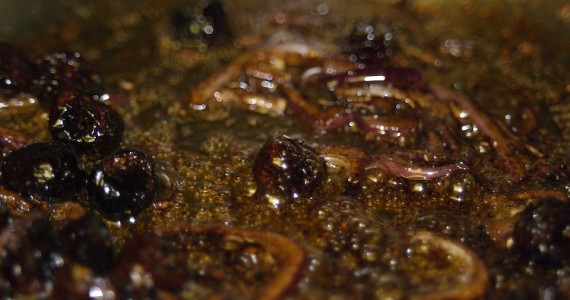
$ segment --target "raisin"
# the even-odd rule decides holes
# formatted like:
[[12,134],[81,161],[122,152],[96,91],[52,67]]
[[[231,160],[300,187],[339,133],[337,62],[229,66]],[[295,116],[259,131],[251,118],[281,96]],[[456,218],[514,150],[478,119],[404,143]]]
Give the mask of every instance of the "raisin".
[[362,21],[357,23],[356,22],[350,35],[345,41],[344,50],[350,57],[351,60],[361,62],[368,64],[384,64],[392,58],[396,50],[396,46],[393,29],[385,23],[381,21]]
[[117,149],[122,139],[124,128],[124,123],[119,113],[109,106],[101,102],[96,101],[76,93],[67,91],[63,93],[52,106],[49,115],[49,130],[54,140],[66,143],[73,147],[76,152],[82,154],[89,154],[100,157],[111,153]]
[[136,215],[152,204],[156,191],[156,180],[155,167],[153,161],[146,157],[145,153],[133,150],[123,150],[105,158],[97,164],[90,176],[88,183],[88,188],[90,199],[104,214],[113,219],[117,219],[128,218]]
[[86,177],[84,167],[80,160],[70,147],[62,143],[56,142],[43,142],[33,144],[14,150],[7,155],[1,166],[3,182],[7,189],[11,190],[26,198],[32,199],[38,196],[46,201],[54,201],[64,197],[73,195],[84,187]]
[[113,241],[111,233],[100,216],[89,213],[76,220],[70,222],[64,226],[60,233],[63,246],[63,252],[74,261],[86,266],[95,271],[101,273],[110,269],[113,262]]
[[35,69],[34,65],[23,50],[11,45],[4,43],[0,43],[0,96],[4,96],[8,97],[13,96],[19,93],[28,91],[30,83],[31,83],[35,74]]
[[100,100],[104,92],[104,85],[101,77],[93,68],[90,63],[86,61],[80,53],[76,52],[57,52],[37,59],[35,60],[38,76],[34,79],[31,90],[35,93],[43,107],[49,108],[64,91],[73,91],[87,96],[95,100]]
[[201,1],[197,4],[186,6],[176,10],[171,15],[171,33],[174,38],[178,40],[186,40],[203,43],[207,46],[226,42],[231,39],[231,34],[227,20],[227,16],[221,3],[217,1]]
[[0,274],[9,282],[12,293],[31,296],[38,296],[47,292],[51,284],[54,270],[60,267],[61,257],[61,245],[57,232],[49,222],[48,217],[42,213],[34,212],[35,213],[14,219],[5,230],[9,230],[10,234],[9,239],[9,247],[3,248],[3,258],[0,264]]
[[316,189],[320,187],[324,179],[325,167],[324,160],[318,156],[314,149],[311,148],[300,141],[283,136],[279,136],[271,139],[264,144],[257,157],[254,163],[253,170],[254,177],[261,191],[271,194],[276,194],[289,197],[292,199],[311,196]]
[[556,265],[561,265],[570,262],[570,204],[567,202],[559,201],[552,198],[547,198],[538,200],[528,205],[521,213],[515,225],[513,234],[514,242],[513,249],[532,262]]

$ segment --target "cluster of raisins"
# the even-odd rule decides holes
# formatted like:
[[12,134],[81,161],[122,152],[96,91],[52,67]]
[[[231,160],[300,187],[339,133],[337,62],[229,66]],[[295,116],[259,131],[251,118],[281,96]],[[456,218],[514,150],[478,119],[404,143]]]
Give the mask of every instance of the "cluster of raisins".
[[[22,93],[30,94],[36,97],[41,105],[49,114],[48,128],[54,141],[26,145],[10,143],[13,139],[6,140],[6,147],[2,147],[3,160],[0,167],[3,186],[26,198],[38,201],[54,202],[68,200],[79,200],[82,191],[88,191],[87,202],[107,217],[113,219],[131,218],[152,204],[156,190],[154,162],[141,152],[128,150],[116,152],[121,145],[124,128],[124,123],[121,115],[104,101],[107,97],[102,78],[82,55],[76,52],[58,52],[46,55],[33,60],[21,49],[7,44],[0,43],[0,97],[12,97]],[[86,165],[96,165],[92,170],[87,170]]]
[[[245,248],[237,246],[228,250],[220,246],[226,233],[205,230],[196,234],[196,241],[185,228],[151,231],[138,234],[126,241],[122,248],[116,253],[112,233],[100,215],[89,212],[76,219],[69,220],[62,226],[54,226],[50,221],[48,215],[40,211],[35,211],[26,215],[14,215],[0,205],[0,233],[3,237],[2,254],[0,261],[0,299],[180,299],[170,293],[180,292],[189,278],[200,280],[220,280],[220,277],[211,275],[207,268],[205,272],[197,272],[192,264],[187,264],[188,254],[197,249],[221,251],[226,259],[244,263],[242,254],[251,252],[252,246],[256,244],[244,241]],[[263,263],[252,263],[251,268],[262,267]],[[223,270],[224,265],[214,267]]]
[[92,213],[88,213],[77,219],[70,221],[61,228],[57,228],[50,223],[48,215],[40,211],[34,211],[26,215],[13,215],[4,207],[0,206],[0,232],[7,237],[6,244],[2,247],[3,258],[0,262],[0,299],[13,299],[15,294],[19,297],[29,297],[41,299],[51,299],[88,299],[89,290],[98,289],[107,293],[112,292],[107,275],[114,268],[115,260],[113,249],[111,232],[101,217]]

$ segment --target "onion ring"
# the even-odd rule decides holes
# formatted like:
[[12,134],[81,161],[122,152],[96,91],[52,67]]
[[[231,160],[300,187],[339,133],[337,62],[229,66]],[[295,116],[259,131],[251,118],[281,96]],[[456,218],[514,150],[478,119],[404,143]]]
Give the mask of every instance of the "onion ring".
[[442,237],[427,231],[421,231],[417,232],[411,240],[432,245],[446,252],[454,260],[458,260],[464,262],[463,274],[459,277],[460,284],[447,289],[412,295],[411,299],[416,300],[468,299],[475,299],[483,296],[487,289],[489,278],[488,272],[482,260],[472,251],[462,244],[448,238]]

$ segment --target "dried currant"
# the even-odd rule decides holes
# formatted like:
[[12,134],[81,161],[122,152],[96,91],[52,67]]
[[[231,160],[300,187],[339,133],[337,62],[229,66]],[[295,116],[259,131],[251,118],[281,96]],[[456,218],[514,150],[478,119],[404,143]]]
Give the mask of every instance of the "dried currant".
[[362,62],[368,64],[383,64],[391,58],[394,54],[396,47],[394,36],[394,30],[382,21],[374,21],[368,22],[362,21],[355,24],[350,35],[345,42],[344,51],[350,56],[351,60]]
[[47,142],[33,144],[14,150],[7,155],[1,166],[3,182],[6,188],[16,192],[26,198],[34,198],[39,195],[44,201],[54,201],[74,194],[85,186],[85,171],[83,165],[73,150],[68,146],[62,143],[56,142]]
[[156,182],[155,167],[153,161],[147,157],[144,153],[133,150],[123,150],[105,158],[97,164],[90,176],[88,183],[88,189],[90,198],[101,211],[109,217],[115,219],[127,218],[137,214],[152,204],[156,191]]
[[570,262],[570,203],[550,198],[535,201],[527,206],[521,213],[515,225],[513,234],[514,242],[513,249],[523,256],[528,258],[533,262],[559,265]]
[[101,273],[110,269],[113,261],[113,246],[111,233],[100,216],[89,213],[76,220],[71,221],[63,227],[60,233],[63,247],[63,253],[69,257],[74,261],[86,266],[95,271]]
[[53,139],[71,145],[77,153],[83,154],[87,153],[96,156],[102,156],[110,154],[118,148],[122,139],[124,128],[124,123],[119,113],[109,106],[101,102],[93,100],[74,92],[65,91],[53,104],[50,110],[49,119],[49,130]]
[[254,177],[260,189],[265,192],[270,193],[274,193],[287,196],[293,199],[310,196],[323,182],[325,170],[325,164],[323,159],[318,156],[314,149],[311,148],[300,141],[283,136],[272,138],[264,144],[257,157],[254,163],[253,170]]
[[27,91],[35,73],[34,65],[23,50],[8,44],[0,42],[0,96],[5,96],[9,97],[21,92]]
[[49,108],[54,101],[65,91],[74,91],[98,101],[104,93],[104,88],[101,76],[94,70],[90,63],[86,61],[80,53],[76,52],[58,52],[36,59],[35,62],[38,75],[33,82],[32,89],[40,101],[43,106]]
[[178,40],[187,40],[204,43],[207,45],[218,44],[231,39],[231,32],[230,32],[226,14],[222,5],[219,1],[201,1],[197,4],[186,6],[176,10],[171,15],[171,33],[174,38]]

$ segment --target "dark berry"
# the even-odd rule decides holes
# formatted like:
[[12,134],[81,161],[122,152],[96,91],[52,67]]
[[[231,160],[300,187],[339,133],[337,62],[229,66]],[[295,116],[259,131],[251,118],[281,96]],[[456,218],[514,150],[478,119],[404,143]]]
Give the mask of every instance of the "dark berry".
[[227,42],[231,37],[226,14],[222,5],[219,1],[200,1],[199,3],[183,7],[174,11],[171,16],[171,33],[176,40],[189,40],[197,42],[201,42],[207,45],[218,44],[222,42]]
[[60,243],[57,232],[49,222],[48,217],[41,213],[36,212],[13,220],[6,230],[10,231],[9,237],[6,245],[3,249],[2,259],[0,263],[0,270],[2,277],[9,281],[12,293],[31,296],[37,296],[48,291],[52,279],[53,271],[59,267],[61,260]]
[[83,165],[69,146],[58,142],[52,142],[50,143],[36,143],[15,150],[7,155],[1,166],[3,182],[8,189],[16,192],[26,198],[33,198],[38,196],[47,201],[53,201],[60,198],[70,196],[74,194],[85,186],[85,173]]
[[514,240],[514,244],[513,249],[524,257],[529,258],[531,262],[559,265],[566,263],[570,261],[570,203],[550,198],[538,200],[528,205],[521,213],[515,225],[513,234]]
[[21,92],[27,91],[35,73],[34,65],[23,50],[5,43],[0,43],[0,96],[5,96],[9,97]]
[[65,91],[74,91],[98,101],[104,93],[104,88],[101,76],[94,70],[90,63],[86,61],[80,53],[76,52],[58,52],[36,59],[35,61],[38,74],[33,83],[33,90],[43,106],[49,108],[54,101]]
[[113,257],[113,241],[111,233],[102,219],[97,215],[88,213],[80,218],[72,221],[65,225],[60,233],[63,247],[63,253],[69,257],[74,261],[84,265],[97,272],[103,272],[111,268]]
[[356,22],[350,35],[345,42],[344,51],[350,56],[351,60],[362,62],[369,64],[382,64],[389,60],[394,54],[396,48],[394,36],[394,31],[388,25],[381,21],[373,21],[369,22]]
[[91,174],[88,184],[89,195],[93,202],[99,207],[101,211],[109,217],[114,219],[127,218],[137,214],[152,204],[156,191],[156,179],[154,163],[141,152],[132,150],[122,150],[100,161]]
[[96,156],[102,156],[110,154],[117,149],[122,139],[124,128],[124,123],[121,116],[112,108],[102,102],[96,101],[76,93],[67,91],[62,94],[51,107],[49,117],[49,129],[53,139],[68,144],[73,147],[75,151],[81,154],[90,154]]
[[284,195],[294,199],[310,196],[323,182],[325,170],[325,164],[323,159],[318,156],[314,149],[297,140],[282,136],[271,139],[264,144],[257,157],[254,163],[253,172],[256,181],[260,190],[269,193],[274,193]]

